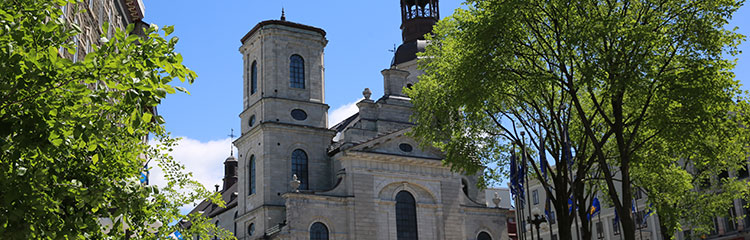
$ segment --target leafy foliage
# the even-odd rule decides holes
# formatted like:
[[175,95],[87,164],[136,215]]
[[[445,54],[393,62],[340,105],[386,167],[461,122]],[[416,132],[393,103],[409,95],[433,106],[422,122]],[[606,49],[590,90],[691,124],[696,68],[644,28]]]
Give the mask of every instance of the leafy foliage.
[[[11,0],[0,2],[0,119],[0,227],[0,236],[13,239],[122,238],[162,238],[177,229],[167,224],[187,217],[199,222],[200,216],[182,216],[177,208],[208,197],[220,204],[220,197],[207,191],[188,174],[183,173],[184,168],[168,155],[174,142],[165,131],[162,117],[154,114],[154,109],[167,94],[187,90],[169,85],[174,78],[192,83],[196,77],[196,73],[182,65],[182,56],[174,51],[177,37],[166,39],[172,31],[172,26],[159,29],[154,25],[146,29],[143,37],[129,34],[134,30],[132,24],[124,31],[117,29],[110,40],[106,38],[107,24],[99,44],[81,60],[75,62],[61,56],[61,52],[74,52],[78,47],[71,39],[82,32],[80,27],[63,17],[60,7],[75,4],[73,0]],[[162,187],[141,185],[137,178],[149,160],[163,168],[169,184]],[[206,231],[220,233],[212,224],[194,225],[189,232]],[[159,144],[149,145],[148,135],[157,137]],[[112,220],[113,225],[102,224]]]
[[570,168],[579,170],[591,167],[588,173],[576,176],[589,178],[590,186],[600,187],[620,214],[626,239],[634,239],[634,220],[630,213],[634,188],[644,189],[659,215],[665,234],[673,233],[684,225],[699,230],[710,224],[711,217],[725,211],[731,199],[748,197],[748,183],[729,178],[716,181],[711,189],[696,192],[696,183],[709,180],[723,171],[734,171],[747,163],[750,138],[748,102],[732,72],[735,62],[724,57],[737,55],[737,46],[744,36],[723,27],[743,2],[734,0],[714,1],[675,0],[595,1],[476,0],[467,2],[468,7],[439,22],[421,64],[426,73],[409,93],[415,105],[417,126],[413,132],[427,144],[435,144],[447,153],[447,162],[457,169],[475,171],[491,160],[505,166],[505,160],[485,156],[487,152],[495,154],[502,145],[519,142],[517,128],[526,131],[538,153],[550,153],[555,160],[555,172],[565,175],[567,162],[559,160],[567,145],[571,144],[574,163]]

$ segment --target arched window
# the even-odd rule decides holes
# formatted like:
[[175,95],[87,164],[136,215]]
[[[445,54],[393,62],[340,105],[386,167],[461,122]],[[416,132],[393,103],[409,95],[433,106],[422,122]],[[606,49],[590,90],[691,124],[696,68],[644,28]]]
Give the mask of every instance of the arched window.
[[238,213],[239,212],[235,211],[234,216],[235,221],[233,221],[234,223],[233,228],[233,232],[235,237],[238,237],[237,232],[237,225],[236,218],[238,217]]
[[418,239],[417,226],[416,210],[415,201],[414,197],[409,192],[405,191],[400,191],[396,196],[396,213],[397,235],[397,240],[414,240]]
[[482,231],[484,232],[480,232],[477,237],[477,240],[492,240],[491,236],[486,232]]
[[298,88],[305,89],[304,61],[301,56],[295,54],[290,57],[290,87],[294,88]]
[[255,61],[254,60],[251,66],[251,72],[250,93],[251,95],[257,92],[257,62]]
[[[214,234],[214,238],[213,238],[214,240],[218,239],[218,232],[215,232]],[[219,227],[219,222],[218,219],[215,223],[216,228],[218,229],[220,226]]]
[[309,186],[308,183],[308,156],[304,151],[300,149],[295,149],[292,154],[292,174],[296,174],[296,175],[301,183],[299,189],[303,190],[307,190]]
[[324,224],[319,222],[315,222],[310,228],[310,240],[328,240],[328,233],[329,233],[328,229]]
[[248,195],[252,195],[256,192],[255,183],[256,177],[255,158],[254,154],[250,156],[249,165],[249,181],[248,179],[249,184]]
[[461,179],[462,190],[464,194],[468,196],[469,195],[468,190],[468,183],[465,179]]

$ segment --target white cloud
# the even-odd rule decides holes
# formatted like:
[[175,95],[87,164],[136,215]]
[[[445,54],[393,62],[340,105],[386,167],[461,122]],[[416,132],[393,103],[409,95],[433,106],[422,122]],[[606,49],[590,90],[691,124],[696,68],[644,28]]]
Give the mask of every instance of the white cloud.
[[[185,172],[192,172],[193,178],[202,184],[210,191],[214,191],[214,185],[219,184],[221,188],[224,171],[224,167],[223,163],[230,154],[231,138],[203,142],[187,137],[181,137],[170,154],[175,161],[185,165]],[[150,170],[149,184],[162,187],[167,185],[162,171],[155,162],[149,165],[153,168]],[[236,147],[234,152],[237,152]]]
[[364,98],[361,98],[357,100],[340,106],[329,113],[328,122],[328,127],[330,127],[344,120],[349,117],[358,112],[359,108],[355,104],[363,99]]

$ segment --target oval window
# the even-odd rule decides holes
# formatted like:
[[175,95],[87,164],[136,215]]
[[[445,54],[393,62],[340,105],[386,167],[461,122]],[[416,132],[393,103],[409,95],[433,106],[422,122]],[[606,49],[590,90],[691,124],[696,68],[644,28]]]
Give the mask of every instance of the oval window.
[[411,152],[413,149],[411,145],[406,143],[403,143],[399,145],[400,150],[406,152]]
[[300,109],[295,109],[291,111],[291,116],[296,120],[304,120],[308,117],[307,116],[306,112]]
[[249,125],[250,127],[254,126],[256,119],[255,115],[252,115],[249,120]]

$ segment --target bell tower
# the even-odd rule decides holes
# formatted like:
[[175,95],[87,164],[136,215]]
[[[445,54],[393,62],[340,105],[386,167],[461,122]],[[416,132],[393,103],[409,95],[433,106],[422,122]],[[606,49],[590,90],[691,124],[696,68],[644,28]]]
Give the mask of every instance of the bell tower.
[[[296,175],[301,182],[300,191],[317,191],[329,188],[331,181],[330,166],[326,150],[335,133],[327,128],[327,112],[329,107],[324,101],[324,49],[327,43],[323,29],[288,21],[283,14],[281,20],[269,20],[258,23],[241,40],[242,45],[239,49],[243,59],[243,110],[240,114],[241,126],[241,135],[234,143],[238,150],[238,217],[236,221],[240,237],[250,233],[250,228],[257,230],[257,234],[276,227],[285,222],[284,200],[280,195],[296,190],[290,187],[291,176]],[[252,240],[263,234],[249,236]]]
[[[402,43],[397,49],[391,63],[391,69],[384,70],[384,75],[394,69],[406,71],[408,75],[401,78],[390,78],[386,77],[385,81],[386,95],[393,94],[403,96],[404,94],[400,91],[404,87],[409,87],[418,81],[417,77],[423,73],[417,66],[417,52],[424,52],[428,43],[423,36],[432,32],[433,27],[439,19],[439,5],[438,0],[400,0],[402,22],[400,27],[402,31]],[[388,92],[389,88],[392,91]]]
[[402,22],[401,27],[402,33],[402,44],[398,47],[391,65],[396,66],[406,62],[417,59],[416,52],[423,52],[427,44],[425,40],[424,35],[431,32],[435,24],[439,19],[439,5],[438,0],[400,0]]
[[439,19],[439,7],[438,0],[401,0],[401,9],[402,23],[401,27],[402,33],[402,39],[404,43],[420,40],[424,40],[424,35],[431,32],[433,26]]

